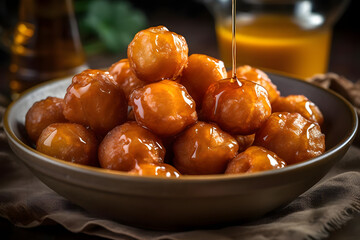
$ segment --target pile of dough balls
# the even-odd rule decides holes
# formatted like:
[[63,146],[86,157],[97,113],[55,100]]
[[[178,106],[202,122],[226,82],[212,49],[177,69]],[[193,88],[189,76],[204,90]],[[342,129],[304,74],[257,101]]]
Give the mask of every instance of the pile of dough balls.
[[188,55],[188,46],[184,37],[168,30],[165,26],[156,26],[138,32],[128,46],[127,57],[113,64],[107,71],[91,69],[86,70],[74,76],[66,91],[64,98],[48,97],[36,103],[27,111],[25,125],[29,137],[39,152],[65,161],[146,176],[179,177],[183,175],[226,174],[241,174],[281,168],[317,157],[325,151],[325,139],[320,127],[323,123],[323,117],[317,106],[303,95],[280,96],[280,92],[265,73],[258,69],[246,65],[236,68],[236,79],[229,75],[222,61],[203,54]]

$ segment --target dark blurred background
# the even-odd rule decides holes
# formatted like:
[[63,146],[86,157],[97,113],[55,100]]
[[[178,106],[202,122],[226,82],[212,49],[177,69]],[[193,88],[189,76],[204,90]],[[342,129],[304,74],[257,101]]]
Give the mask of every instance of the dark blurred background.
[[[138,30],[149,26],[164,25],[172,31],[179,33],[185,37],[189,46],[189,53],[202,53],[219,58],[216,40],[213,17],[201,0],[186,0],[178,1],[158,0],[146,1],[134,0],[130,1],[120,0],[74,0],[74,8],[84,49],[86,53],[88,66],[92,68],[106,68],[119,59],[126,57],[126,46]],[[360,78],[360,28],[358,21],[359,2],[353,0],[334,27],[333,37],[329,67],[329,71],[342,75],[354,81]],[[8,93],[7,73],[10,60],[10,45],[14,27],[17,21],[19,0],[0,0],[0,93]],[[102,21],[103,25],[95,24]]]

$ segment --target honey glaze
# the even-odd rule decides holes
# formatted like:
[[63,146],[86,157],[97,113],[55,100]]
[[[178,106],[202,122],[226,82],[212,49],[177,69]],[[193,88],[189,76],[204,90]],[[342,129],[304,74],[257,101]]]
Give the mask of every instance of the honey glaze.
[[179,135],[173,144],[174,156],[175,156],[173,162],[175,167],[183,174],[220,174],[224,172],[228,162],[237,154],[238,149],[238,145],[234,137],[220,129],[217,125],[199,121]]
[[143,164],[138,164],[128,173],[141,176],[151,176],[170,177],[177,178],[181,176],[180,172],[172,166],[168,164],[164,163],[155,164],[151,163],[141,163]]
[[99,160],[101,167],[108,169],[123,171],[129,171],[135,168],[140,163],[162,163],[165,155],[165,149],[160,139],[148,130],[140,126],[135,122],[128,122],[116,127],[109,132],[99,146]]
[[271,104],[270,104],[267,91],[261,86],[251,81],[248,81],[244,79],[238,79],[236,75],[236,28],[235,24],[236,18],[236,1],[232,0],[232,20],[233,18],[232,38],[233,42],[232,47],[232,74],[230,78],[223,79],[214,83],[209,86],[203,99],[202,108],[202,113],[201,113],[205,120],[216,122],[223,130],[235,135],[246,135],[253,134],[271,114]]
[[320,128],[319,124],[308,120],[298,113],[278,112],[274,112],[257,132],[255,138],[254,145],[263,147],[274,152],[288,164],[293,164],[308,160],[322,154],[325,150],[325,137]]
[[127,108],[124,93],[115,86],[112,81],[113,77],[107,72],[100,70],[90,70],[90,69],[78,74],[73,77],[72,83],[68,88],[64,98],[64,115],[67,120],[89,127],[101,138],[106,135],[106,133],[115,127],[125,122],[127,117]]
[[225,173],[235,174],[236,173],[250,173],[268,170],[282,168],[286,166],[286,162],[280,158],[274,153],[262,147],[255,146],[251,146],[243,152],[239,154],[229,163]]
[[87,165],[97,166],[97,148],[98,142],[93,132],[87,129],[83,126],[78,124],[72,123],[54,123],[45,128],[42,132],[38,140],[36,145],[36,149],[41,152],[50,156],[67,161],[80,164]]
[[236,76],[236,0],[232,0],[232,74],[231,78],[235,80],[237,79]]
[[196,106],[195,102],[187,92],[184,86],[171,80],[163,80],[158,82],[149,84],[141,88],[135,89],[130,96],[129,105],[133,108],[136,121],[142,126],[148,129],[160,137],[167,137],[174,136],[184,130],[188,126],[196,122],[197,118]]
[[301,114],[302,116],[311,121],[316,122],[321,126],[324,120],[324,119],[322,114],[318,107],[312,102],[303,95],[291,95],[284,97],[280,97],[272,104],[273,112],[296,112]]
[[271,113],[271,107],[266,90],[256,83],[249,81],[231,78],[219,81],[209,87],[203,100],[202,115],[206,120],[215,122],[224,130],[232,134],[248,135],[255,133],[258,128],[264,123]]

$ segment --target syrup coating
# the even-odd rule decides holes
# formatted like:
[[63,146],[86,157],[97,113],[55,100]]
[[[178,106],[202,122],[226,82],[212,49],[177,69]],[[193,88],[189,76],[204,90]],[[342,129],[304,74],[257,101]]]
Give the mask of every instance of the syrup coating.
[[173,164],[182,174],[219,174],[224,172],[228,163],[237,153],[238,149],[238,145],[235,139],[229,134],[223,131],[217,126],[215,124],[207,123],[200,121],[187,129],[177,138],[173,144],[174,155]]
[[272,104],[273,112],[290,112],[295,113],[295,112],[299,113],[304,117],[309,120],[312,121],[319,123],[319,125],[322,125],[324,121],[323,115],[318,107],[306,97],[303,95],[291,95],[284,97],[280,97]]
[[101,138],[109,131],[116,126],[121,124],[127,120],[127,105],[124,93],[113,84],[113,77],[107,72],[100,70],[92,70],[88,69],[73,77],[72,83],[68,88],[64,100],[64,116],[71,122],[78,123],[89,127]]
[[97,152],[98,142],[93,132],[87,129],[83,126],[79,124],[71,123],[54,123],[45,128],[42,132],[37,142],[36,146],[36,150],[50,156],[67,161],[84,165],[96,166],[98,165],[97,156]]
[[313,158],[322,154],[325,150],[325,137],[320,128],[319,124],[308,120],[303,117],[298,113],[277,112],[272,114],[266,122],[262,126],[256,134],[255,138],[254,145],[261,146],[275,153],[287,163],[288,165],[298,163]]
[[179,171],[172,166],[168,164],[164,163],[160,163],[156,164],[152,163],[143,163],[138,165],[128,173],[143,176],[152,176],[172,178],[179,178],[181,175]]
[[[252,67],[248,65],[243,65],[236,68],[236,74],[238,78],[242,78],[247,80],[252,81],[262,86],[267,90],[270,103],[272,103],[280,96],[280,92],[277,89],[276,85],[274,85],[270,79],[267,74],[259,69]],[[232,71],[228,72],[228,77],[231,77],[231,72]]]
[[103,168],[121,171],[129,171],[135,168],[136,165],[140,163],[162,163],[165,155],[165,149],[162,144],[161,140],[148,130],[140,126],[135,122],[128,122],[116,127],[107,134],[99,146],[98,154],[100,166]]
[[53,123],[58,123],[67,122],[63,114],[63,107],[64,103],[63,99],[58,98],[54,97],[47,97],[47,98],[34,103],[31,107],[26,114],[25,119],[25,127],[28,135],[33,142],[36,143],[42,131],[48,126]]
[[239,146],[239,150],[238,151],[239,153],[244,151],[253,144],[255,138],[255,134],[251,134],[249,135],[236,135],[235,138]]
[[134,38],[128,46],[127,53],[131,68],[132,68],[139,79],[146,82],[154,82],[166,79],[175,80],[180,75],[188,60],[188,47],[184,37],[180,35],[170,31],[165,26],[157,26],[148,28],[137,33]]
[[229,163],[225,172],[226,174],[249,173],[259,172],[262,171],[282,168],[286,166],[286,162],[280,158],[274,153],[262,147],[254,146],[250,146],[252,147],[247,148],[244,152],[240,153],[233,159]]
[[185,86],[188,92],[192,97],[195,101],[198,108],[200,109],[202,102],[203,97],[208,87],[213,83],[219,80],[227,78],[227,74],[225,66],[223,62],[219,60],[209,56],[202,54],[193,54],[189,56],[188,63],[187,67],[183,71],[180,83]]
[[124,93],[127,100],[128,100],[130,95],[134,89],[141,87],[145,85],[145,82],[144,82],[137,78],[135,74],[130,67],[130,65],[128,59],[121,59],[121,60],[115,63],[109,68],[109,72],[113,77],[115,84],[116,85],[123,90]]
[[220,127],[222,129],[234,135],[249,135],[254,133],[258,130],[271,114],[271,106],[268,97],[267,91],[261,86],[253,82],[245,80],[240,80],[227,79],[219,81],[209,86],[204,97],[202,107],[202,116],[208,121],[216,122]]
[[141,125],[147,128],[157,135],[163,137],[173,136],[181,132],[188,126],[196,122],[197,120],[197,115],[195,102],[187,92],[185,87],[178,83],[168,80],[164,80],[156,83],[149,84],[141,88],[135,89],[131,95],[129,104],[133,109],[136,121]]

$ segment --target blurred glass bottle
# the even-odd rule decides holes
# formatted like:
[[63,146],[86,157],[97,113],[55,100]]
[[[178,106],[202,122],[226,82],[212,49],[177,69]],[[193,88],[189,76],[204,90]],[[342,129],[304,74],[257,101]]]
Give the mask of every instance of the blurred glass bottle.
[[19,8],[19,20],[14,33],[13,43],[11,47],[10,80],[10,89],[14,98],[25,89],[37,84],[51,79],[63,77],[77,73],[86,68],[85,57],[82,47],[73,8],[73,4],[72,0],[21,0]]

